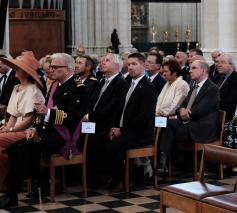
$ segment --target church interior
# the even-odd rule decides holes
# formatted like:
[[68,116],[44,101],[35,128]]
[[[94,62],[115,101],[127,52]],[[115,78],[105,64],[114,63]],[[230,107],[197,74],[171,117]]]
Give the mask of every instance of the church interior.
[[237,213],[237,36],[237,0],[231,0],[0,0],[0,213],[34,212],[39,213],[75,213],[79,212],[124,213],[182,213]]

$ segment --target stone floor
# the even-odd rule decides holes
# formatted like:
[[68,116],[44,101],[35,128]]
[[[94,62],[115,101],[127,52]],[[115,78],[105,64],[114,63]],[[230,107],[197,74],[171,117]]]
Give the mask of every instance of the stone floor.
[[[160,189],[165,186],[171,184],[192,181],[192,177],[191,173],[181,172],[176,171],[171,178],[159,178],[158,184],[159,184],[157,189],[153,189],[152,185],[152,181],[148,181],[131,186],[131,193],[125,193],[123,192],[112,194],[105,190],[89,190],[87,198],[82,198],[82,195],[80,186],[76,186],[68,187],[64,193],[57,194],[55,203],[51,203],[49,197],[43,197],[41,205],[38,199],[29,199],[26,197],[26,193],[19,193],[19,206],[7,209],[8,210],[0,210],[0,213],[9,213],[7,212],[16,213],[30,212],[39,213],[65,213],[88,212],[117,213],[115,212],[130,213],[134,213],[139,212],[146,213],[159,212],[159,199]],[[235,182],[235,173],[225,177],[226,178],[220,181],[215,173],[208,173],[205,178],[206,182],[218,185],[222,185],[229,188],[229,187],[233,189],[233,185]],[[167,213],[178,213],[179,211],[172,209],[168,209]]]

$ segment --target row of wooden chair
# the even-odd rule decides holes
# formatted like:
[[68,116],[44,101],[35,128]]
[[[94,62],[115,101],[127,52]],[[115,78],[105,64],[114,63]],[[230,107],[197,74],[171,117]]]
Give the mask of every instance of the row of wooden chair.
[[[49,159],[42,162],[42,165],[50,168],[50,193],[51,201],[54,202],[55,200],[55,166],[62,166],[62,188],[65,189],[65,181],[64,166],[69,165],[78,164],[82,164],[82,176],[83,192],[83,196],[86,197],[87,195],[86,172],[86,156],[87,150],[88,134],[86,134],[85,137],[83,150],[80,154],[75,156],[70,160],[65,159],[62,155],[52,155]],[[157,177],[156,173],[157,167],[157,151],[160,133],[160,128],[156,127],[155,132],[154,142],[152,145],[140,148],[128,150],[126,153],[125,170],[125,191],[129,193],[130,173],[130,163],[133,159],[141,157],[152,157],[153,161],[152,167],[153,169],[153,178],[154,188],[157,188]],[[203,144],[195,143],[194,145],[190,145],[194,154],[194,176],[196,179],[197,163],[197,153],[203,146]],[[220,111],[220,117],[219,121],[221,129],[220,135],[218,141],[214,142],[216,144],[221,145],[222,138],[224,127],[225,112]]]
[[199,180],[191,182],[179,184],[170,185],[162,188],[160,195],[160,212],[165,213],[168,207],[174,208],[185,212],[192,213],[212,213],[210,212],[220,213],[237,212],[237,180],[235,184],[234,190],[228,189],[221,186],[217,186],[210,184],[204,182],[204,163],[208,162],[226,165],[233,167],[237,167],[237,150],[227,148],[219,146],[213,145],[203,145],[203,153],[201,162]]

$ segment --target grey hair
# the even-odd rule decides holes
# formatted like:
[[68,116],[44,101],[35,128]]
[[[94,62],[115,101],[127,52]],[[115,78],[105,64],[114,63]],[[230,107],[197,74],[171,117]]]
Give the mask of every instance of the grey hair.
[[114,63],[118,65],[118,70],[120,73],[123,67],[123,62],[120,56],[121,55],[110,53],[112,56]]
[[214,49],[211,53],[211,54],[215,52],[217,52],[221,54],[222,54],[222,50],[220,49]]
[[203,60],[196,60],[194,61],[198,61],[201,69],[203,69],[207,71],[208,74],[209,72],[209,66],[207,62]]
[[51,59],[54,60],[52,59],[57,59],[61,60],[62,64],[63,65],[67,66],[70,69],[74,70],[75,68],[75,61],[72,56],[68,55],[70,54],[62,53],[55,53],[51,55]]
[[228,59],[229,65],[230,63],[233,67],[233,70],[236,71],[237,71],[237,62],[236,58],[229,54],[224,54],[220,56],[223,57],[227,57]]

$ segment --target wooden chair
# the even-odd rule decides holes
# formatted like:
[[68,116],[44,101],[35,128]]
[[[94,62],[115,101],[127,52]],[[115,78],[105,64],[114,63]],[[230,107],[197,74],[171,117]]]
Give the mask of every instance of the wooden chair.
[[64,166],[68,165],[81,164],[82,164],[82,178],[83,196],[86,197],[87,197],[87,191],[86,172],[86,154],[87,150],[88,134],[85,134],[84,144],[82,153],[77,154],[79,155],[75,155],[69,160],[70,159],[65,159],[62,155],[58,154],[51,155],[49,159],[45,160],[42,161],[42,166],[47,167],[49,167],[50,171],[50,194],[51,202],[55,202],[55,167],[58,166],[62,166],[62,179],[63,189],[65,189],[65,183]]
[[[176,146],[178,150],[181,150],[193,152],[193,179],[196,180],[197,180],[198,160],[198,151],[202,151],[205,143],[200,142],[192,143],[185,142],[183,143],[177,143],[177,146]],[[223,146],[223,142],[224,126],[225,121],[226,113],[225,111],[219,111],[219,125],[220,131],[218,140],[208,143],[211,144],[216,145]],[[223,168],[221,164],[219,169],[220,179],[223,179]],[[169,160],[169,176],[171,176],[171,157]]]
[[185,212],[194,213],[200,213],[201,207],[201,200],[207,197],[219,195],[234,192],[229,189],[223,187],[210,184],[204,182],[204,162],[210,162],[232,166],[237,166],[237,150],[231,149],[224,147],[213,145],[204,145],[203,153],[201,163],[200,170],[199,181],[190,182],[186,183],[170,185],[162,188],[160,195],[160,212],[165,213],[167,207],[174,208]]
[[237,211],[237,192],[235,189],[235,193],[233,193],[221,195],[216,196],[208,197],[202,200],[201,207],[201,213],[214,213],[212,212],[219,213],[236,213]]
[[159,137],[160,132],[160,128],[156,128],[155,131],[155,135],[154,144],[149,146],[133,149],[127,150],[126,154],[125,169],[125,191],[128,192],[129,192],[129,182],[130,178],[129,176],[130,170],[129,166],[130,164],[130,160],[133,159],[141,157],[153,157],[153,176],[154,188],[157,188],[157,178],[156,174],[157,164],[157,148]]

